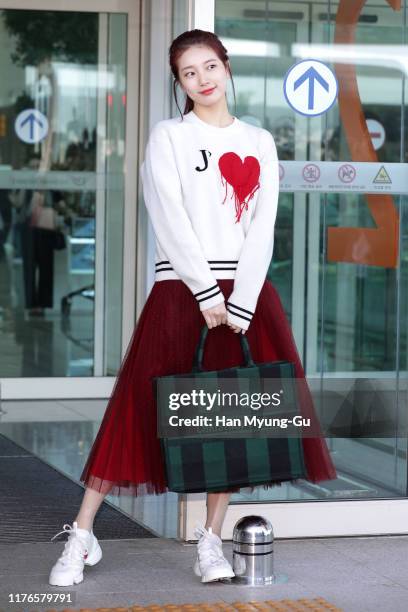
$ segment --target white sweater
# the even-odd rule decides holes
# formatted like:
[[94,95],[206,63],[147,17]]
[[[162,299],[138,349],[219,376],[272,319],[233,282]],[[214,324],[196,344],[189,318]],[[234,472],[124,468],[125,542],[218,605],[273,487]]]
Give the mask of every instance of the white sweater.
[[229,321],[245,329],[249,327],[272,257],[279,188],[279,167],[274,139],[268,131],[236,119],[227,127],[212,126],[190,111],[182,119],[178,117],[158,122],[151,131],[140,173],[142,181],[144,200],[156,235],[155,280],[180,279],[186,284],[197,300],[201,311],[225,301],[216,279],[234,279],[233,291],[226,304]]

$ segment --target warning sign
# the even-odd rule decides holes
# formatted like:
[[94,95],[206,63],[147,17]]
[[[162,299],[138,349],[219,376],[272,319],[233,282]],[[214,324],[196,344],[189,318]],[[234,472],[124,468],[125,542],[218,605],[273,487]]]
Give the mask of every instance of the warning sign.
[[[340,193],[379,193],[408,194],[408,163],[364,162],[355,162],[350,161],[305,163],[304,161],[285,161],[280,162],[283,171],[280,172],[280,192],[310,192],[314,191]],[[0,171],[0,186],[2,174]]]
[[392,182],[384,166],[381,166],[381,167],[373,181],[373,183],[382,184],[391,184]]

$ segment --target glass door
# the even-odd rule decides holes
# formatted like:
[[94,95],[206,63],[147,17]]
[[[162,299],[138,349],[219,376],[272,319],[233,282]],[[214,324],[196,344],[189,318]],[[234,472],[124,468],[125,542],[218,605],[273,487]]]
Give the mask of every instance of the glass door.
[[[387,437],[335,437],[326,439],[339,477],[335,480],[314,484],[304,481],[295,486],[287,483],[280,487],[233,495],[224,526],[224,537],[230,538],[236,519],[248,514],[260,514],[271,519],[277,537],[288,537],[398,533],[406,532],[407,492],[407,437],[400,418],[406,407],[398,393],[405,390],[407,374],[406,330],[407,299],[406,264],[406,232],[407,178],[398,191],[391,176],[393,169],[406,173],[406,58],[407,12],[404,1],[367,3],[360,11],[353,3],[302,1],[261,1],[215,0],[213,6],[215,17],[214,28],[229,52],[237,97],[236,116],[272,131],[285,178],[282,182],[275,236],[275,248],[269,276],[279,293],[291,325],[312,391],[329,388],[334,379],[354,388],[374,379],[379,386],[388,384],[393,393],[389,408],[395,434]],[[334,105],[321,116],[307,117],[290,108],[283,93],[283,82],[289,67],[306,57],[323,61],[334,69],[339,85],[339,95]],[[307,164],[312,164],[322,176],[333,161],[344,169],[371,177],[366,190],[352,181],[337,191],[332,181],[317,180],[311,189],[297,176]],[[205,495],[198,494],[183,497],[180,531],[186,539],[192,539],[194,522],[205,517]],[[347,408],[350,417],[360,406],[352,403]],[[375,181],[384,190],[371,194]],[[232,94],[229,109],[235,109]],[[385,222],[385,239],[380,237]]]
[[[70,1],[62,11],[49,0],[34,2],[4,0],[0,5],[0,221],[0,378],[3,399],[77,397],[106,397],[109,393],[133,328],[135,317],[136,202],[137,180],[135,171],[137,148],[127,143],[137,143],[137,32],[138,2],[104,2]],[[136,80],[128,87],[129,70]]]

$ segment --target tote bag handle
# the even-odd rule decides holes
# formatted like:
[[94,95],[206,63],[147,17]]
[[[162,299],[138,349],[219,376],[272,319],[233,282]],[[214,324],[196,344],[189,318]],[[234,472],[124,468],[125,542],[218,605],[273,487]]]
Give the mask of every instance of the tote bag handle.
[[[192,372],[197,372],[204,371],[202,364],[204,349],[204,347],[208,332],[208,328],[205,324],[201,331],[199,341],[195,353],[193,365]],[[241,333],[239,333],[239,337],[245,361],[245,367],[251,367],[256,365],[252,358],[248,341],[246,337]]]

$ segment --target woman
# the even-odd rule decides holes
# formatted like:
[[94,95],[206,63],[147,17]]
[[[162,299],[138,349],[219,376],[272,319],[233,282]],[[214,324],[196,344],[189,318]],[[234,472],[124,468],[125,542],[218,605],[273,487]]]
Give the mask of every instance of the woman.
[[[277,209],[279,176],[275,143],[269,132],[240,121],[229,114],[226,99],[227,82],[231,75],[227,51],[212,32],[186,31],[173,41],[169,51],[176,100],[176,83],[188,95],[183,116],[158,122],[151,132],[141,173],[145,201],[156,236],[156,281],[141,314],[120,369],[104,418],[81,477],[87,486],[82,504],[73,526],[66,525],[70,535],[63,554],[51,571],[50,584],[61,586],[82,582],[84,564],[94,565],[103,555],[92,531],[93,519],[106,493],[161,493],[167,491],[159,440],[156,436],[156,411],[151,382],[152,376],[189,372],[202,326],[205,322],[210,330],[204,352],[203,365],[205,369],[216,370],[242,364],[242,356],[238,333],[246,333],[254,359],[259,362],[286,359],[296,363],[296,376],[305,376],[278,294],[270,282],[265,280],[273,249],[273,232]],[[232,567],[222,554],[221,529],[232,491],[207,494],[207,520],[205,526],[197,526],[198,557],[193,569],[203,582],[233,577]],[[336,474],[323,439],[303,440],[308,478],[314,482],[335,478]]]
[[53,309],[54,277],[54,263],[55,235],[57,231],[62,230],[58,223],[58,217],[56,207],[63,202],[61,193],[53,191],[32,191],[30,199],[30,214],[25,225],[23,245],[23,252],[26,298],[26,305],[31,315],[44,316],[46,308]]

